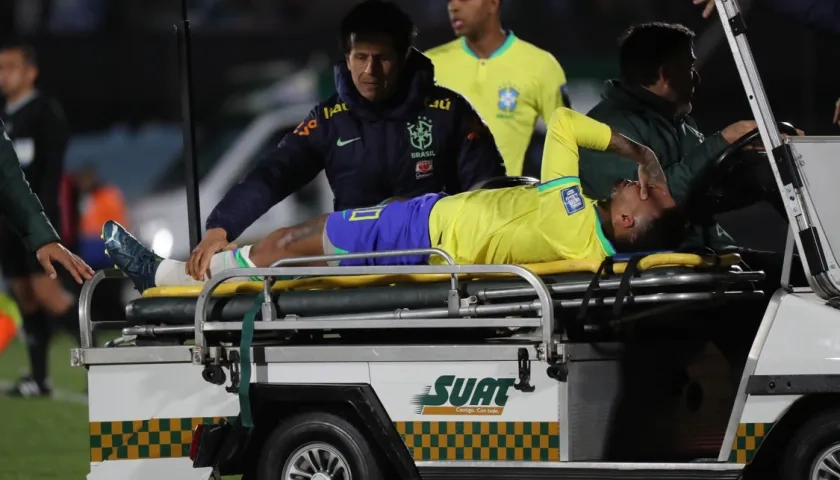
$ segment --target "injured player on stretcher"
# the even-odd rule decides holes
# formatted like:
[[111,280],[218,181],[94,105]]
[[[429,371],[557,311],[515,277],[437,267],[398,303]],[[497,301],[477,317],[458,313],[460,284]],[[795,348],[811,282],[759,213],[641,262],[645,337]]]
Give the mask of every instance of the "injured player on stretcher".
[[[447,252],[460,264],[529,264],[572,259],[601,259],[622,252],[675,249],[682,239],[686,222],[668,191],[663,171],[652,151],[611,130],[608,126],[567,108],[560,107],[550,120],[543,158],[552,179],[538,184],[467,192],[455,195],[430,194],[410,199],[393,200],[388,204],[325,214],[298,225],[278,229],[257,244],[224,250],[214,255],[209,268],[209,276],[231,268],[268,267],[279,259],[397,250],[439,248]],[[195,278],[187,276],[184,262],[158,257],[116,222],[109,221],[102,227],[107,251],[113,262],[132,280],[139,291],[158,286],[189,286],[203,283],[206,277],[202,274]],[[623,181],[616,184],[608,201],[597,201],[584,197],[578,174],[578,147],[613,151],[638,163],[640,182]],[[436,256],[412,255],[329,262],[329,265],[418,265],[443,261]],[[310,264],[305,266],[324,266],[328,263]]]

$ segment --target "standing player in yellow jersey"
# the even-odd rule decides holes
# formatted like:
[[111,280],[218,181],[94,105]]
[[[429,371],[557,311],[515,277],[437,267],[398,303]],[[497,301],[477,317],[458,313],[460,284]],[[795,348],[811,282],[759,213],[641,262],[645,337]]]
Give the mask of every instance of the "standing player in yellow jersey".
[[552,54],[516,37],[513,32],[502,29],[499,11],[501,0],[449,0],[448,9],[454,32],[459,38],[424,52],[434,64],[437,83],[456,91],[468,99],[489,126],[504,160],[508,176],[522,176],[526,153],[539,116],[547,124],[556,107],[571,106],[566,87],[566,76],[561,66]]
[[[280,259],[341,253],[361,253],[437,247],[447,251],[461,264],[524,264],[569,259],[601,260],[618,252],[655,250],[674,248],[682,239],[685,221],[676,209],[665,184],[665,176],[652,150],[611,131],[606,125],[566,108],[560,108],[551,118],[544,161],[551,163],[549,170],[557,178],[536,186],[521,186],[492,190],[478,190],[454,195],[432,194],[370,208],[346,210],[320,216],[296,226],[281,228],[241,254],[229,251],[215,254],[210,265],[211,276],[229,268],[267,266]],[[139,291],[156,286],[195,285],[204,282],[187,275],[184,263],[159,257],[142,245],[116,222],[108,221],[102,228],[107,250],[115,264],[131,278]],[[612,151],[638,162],[641,182],[623,181],[616,185],[611,200],[599,203],[583,197],[578,176],[578,147]],[[333,262],[338,265],[381,265],[430,263],[427,255],[402,256]],[[487,130],[472,132],[476,135],[487,134]]]

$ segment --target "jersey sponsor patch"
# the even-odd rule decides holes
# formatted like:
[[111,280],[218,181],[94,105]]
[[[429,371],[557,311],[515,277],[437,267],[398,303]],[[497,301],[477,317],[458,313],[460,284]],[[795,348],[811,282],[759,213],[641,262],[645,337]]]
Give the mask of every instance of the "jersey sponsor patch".
[[560,195],[566,211],[569,216],[584,209],[585,204],[581,194],[579,186],[571,186],[560,191]]
[[425,178],[433,174],[433,161],[430,159],[424,159],[426,160],[421,160],[416,163],[415,171],[417,179]]

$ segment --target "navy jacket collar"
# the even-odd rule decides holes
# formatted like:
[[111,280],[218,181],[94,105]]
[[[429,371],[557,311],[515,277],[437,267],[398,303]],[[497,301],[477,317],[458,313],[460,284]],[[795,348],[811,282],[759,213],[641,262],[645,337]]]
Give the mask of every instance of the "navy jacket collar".
[[371,121],[384,119],[399,120],[413,120],[417,113],[427,102],[427,98],[434,86],[434,67],[430,59],[417,50],[412,48],[406,61],[396,92],[388,101],[381,103],[373,103],[361,96],[353,83],[350,73],[343,58],[336,62],[334,69],[334,77],[336,89],[341,100],[348,105],[350,111],[362,119]]

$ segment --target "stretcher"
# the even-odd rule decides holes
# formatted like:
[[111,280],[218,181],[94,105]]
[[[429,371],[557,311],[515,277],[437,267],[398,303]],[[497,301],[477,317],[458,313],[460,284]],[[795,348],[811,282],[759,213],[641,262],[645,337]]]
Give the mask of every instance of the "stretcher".
[[[454,275],[458,282],[453,290],[453,275],[442,273],[412,273],[320,276],[271,282],[270,296],[276,317],[271,320],[295,321],[295,330],[306,329],[305,323],[315,321],[341,330],[341,322],[394,320],[382,326],[398,329],[402,320],[462,317],[475,318],[476,327],[484,326],[479,319],[491,316],[536,316],[541,307],[534,287],[515,274],[493,271],[491,266],[486,273],[465,273]],[[543,282],[556,309],[562,309],[571,329],[575,321],[587,320],[583,326],[593,330],[600,327],[593,320],[609,310],[613,322],[632,312],[636,319],[667,304],[675,306],[717,299],[728,301],[760,298],[763,294],[754,284],[764,278],[763,272],[743,271],[738,254],[706,255],[679,253],[654,253],[648,255],[612,257],[605,262],[582,260],[567,260],[523,266]],[[141,338],[182,337],[193,333],[202,286],[154,287],[145,291],[142,297],[131,302],[126,309],[126,320],[129,325],[122,334]],[[239,322],[253,305],[257,296],[265,290],[266,282],[229,280],[217,286],[206,299],[204,322]],[[457,295],[457,308],[452,309],[453,295]],[[555,324],[555,332],[564,327]]]
[[[739,254],[703,255],[688,253],[661,252],[648,254],[616,256],[601,262],[586,260],[567,260],[515,267],[534,274],[556,311],[550,326],[540,320],[541,302],[537,289],[520,274],[501,271],[493,266],[472,266],[484,271],[470,272],[470,266],[457,266],[467,273],[411,273],[415,270],[437,267],[403,267],[404,273],[371,273],[359,275],[321,275],[291,280],[246,281],[222,280],[209,289],[199,286],[156,287],[148,290],[127,306],[124,336],[111,344],[124,344],[128,337],[180,343],[199,329],[208,334],[234,332],[259,295],[268,291],[270,309],[260,311],[272,315],[273,324],[260,324],[256,329],[282,331],[319,330],[344,331],[343,337],[372,339],[371,335],[351,335],[350,330],[377,328],[383,330],[412,330],[430,328],[465,328],[487,336],[487,328],[498,330],[495,335],[509,335],[518,327],[537,327],[572,337],[587,332],[619,329],[623,320],[634,320],[662,313],[664,306],[671,312],[701,302],[748,300],[761,298],[764,294],[754,285],[765,277],[763,272],[744,271]],[[231,338],[215,334],[217,341]],[[333,267],[338,274],[347,267]],[[423,337],[414,331],[411,338]],[[372,270],[381,267],[360,267]]]

